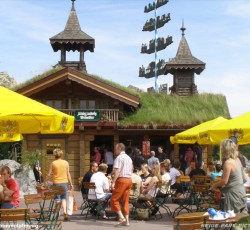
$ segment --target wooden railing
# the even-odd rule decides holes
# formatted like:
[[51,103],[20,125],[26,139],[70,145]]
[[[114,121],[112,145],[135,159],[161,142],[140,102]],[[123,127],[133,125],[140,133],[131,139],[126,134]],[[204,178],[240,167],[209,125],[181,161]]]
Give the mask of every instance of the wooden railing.
[[[99,111],[100,113],[100,119],[101,121],[118,122],[119,120],[119,109],[94,109],[95,111]],[[60,111],[66,113],[66,114],[74,116],[76,110],[77,111],[82,110],[80,109],[60,109]],[[88,111],[92,111],[94,110],[90,110]],[[84,111],[86,111],[85,108]]]

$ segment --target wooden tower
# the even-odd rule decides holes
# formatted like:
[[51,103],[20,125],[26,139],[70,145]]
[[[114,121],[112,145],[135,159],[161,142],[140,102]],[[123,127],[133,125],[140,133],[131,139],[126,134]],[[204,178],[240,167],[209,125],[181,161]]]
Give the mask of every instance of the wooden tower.
[[[81,29],[76,12],[74,4],[75,0],[71,0],[72,2],[72,6],[69,17],[64,30],[58,34],[49,39],[54,52],[61,51],[61,59],[59,62],[59,64],[65,67],[70,67],[81,71],[84,70],[86,71],[86,65],[84,59],[84,53],[89,50],[90,52],[94,52],[95,44],[95,39],[90,36],[81,30]],[[77,51],[81,54],[80,55],[79,61],[66,61],[66,51],[73,51],[73,52]]]
[[184,22],[181,29],[182,33],[182,36],[177,53],[175,58],[170,59],[169,62],[166,63],[165,68],[165,75],[169,74],[169,73],[173,75],[173,85],[174,86],[170,87],[171,94],[175,94],[181,96],[189,96],[198,93],[197,88],[195,84],[195,74],[200,74],[205,68],[205,63],[194,57],[191,52],[189,46],[185,37],[185,31]]

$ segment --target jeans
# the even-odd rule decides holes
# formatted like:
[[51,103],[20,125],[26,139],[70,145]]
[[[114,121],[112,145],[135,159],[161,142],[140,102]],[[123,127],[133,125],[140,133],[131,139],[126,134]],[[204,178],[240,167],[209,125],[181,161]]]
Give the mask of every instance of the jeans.
[[1,205],[1,209],[13,209],[17,207],[15,206],[9,202],[5,202],[7,203],[2,203]]
[[62,195],[56,195],[55,200],[61,200],[65,199],[66,201],[66,193],[68,190],[68,183],[63,183],[59,184],[54,184],[54,186],[61,187],[63,187],[65,191],[64,192]]

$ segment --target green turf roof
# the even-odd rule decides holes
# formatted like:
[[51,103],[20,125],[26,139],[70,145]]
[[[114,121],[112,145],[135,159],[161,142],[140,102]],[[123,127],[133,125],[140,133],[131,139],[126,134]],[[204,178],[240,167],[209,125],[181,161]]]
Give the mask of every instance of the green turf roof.
[[193,126],[220,116],[222,116],[225,118],[229,118],[230,116],[228,109],[227,102],[225,96],[218,94],[209,94],[205,93],[187,97],[172,96],[164,94],[140,93],[141,108],[134,113],[124,118],[119,124],[121,127],[128,126],[153,125],[159,125],[171,127],[182,127]]
[[[123,120],[119,124],[120,127],[138,126],[153,125],[173,127],[190,127],[215,118],[221,116],[228,118],[230,117],[225,96],[218,94],[211,94],[205,93],[187,97],[172,96],[164,94],[144,93],[139,93],[134,90],[109,80],[107,80],[99,76],[88,74],[90,76],[105,83],[131,94],[140,97],[141,107],[137,111],[125,116]],[[59,66],[58,66],[32,78],[16,86],[13,90],[19,89],[48,76],[64,68]]]
[[[56,67],[46,71],[45,72],[34,77],[28,80],[23,83],[19,84],[13,88],[14,91],[26,86],[30,84],[46,77],[58,71],[63,69],[65,67],[59,66]],[[139,96],[139,93],[136,91],[132,89],[121,85],[117,83],[110,80],[104,79],[104,78],[97,75],[89,74],[84,71],[81,72],[91,77],[101,81],[107,84],[124,91],[131,94],[135,96]]]

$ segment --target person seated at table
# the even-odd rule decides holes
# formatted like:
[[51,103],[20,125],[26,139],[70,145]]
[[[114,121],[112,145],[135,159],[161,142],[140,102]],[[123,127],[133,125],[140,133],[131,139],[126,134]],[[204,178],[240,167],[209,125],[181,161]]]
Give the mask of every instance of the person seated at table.
[[206,175],[209,177],[211,177],[211,174],[215,172],[215,168],[213,162],[209,162],[207,166],[207,170]]
[[139,196],[138,200],[146,200],[147,202],[148,208],[149,206],[152,211],[151,214],[154,215],[159,209],[159,207],[153,206],[151,202],[156,194],[157,194],[158,190],[159,189],[157,185],[162,184],[162,177],[160,171],[160,167],[158,164],[154,164],[152,167],[152,176],[148,185],[147,188],[143,189],[142,192]]
[[195,165],[195,169],[192,170],[189,175],[191,180],[193,176],[206,176],[206,172],[202,169],[201,170],[202,164],[201,162],[196,162]]
[[170,164],[169,164],[164,161],[160,163],[160,170],[162,177],[162,184],[159,191],[157,195],[163,195],[167,194],[170,188],[169,183],[169,182],[171,179],[169,173],[170,168]]
[[142,186],[142,180],[140,176],[136,173],[137,171],[133,166],[133,172],[131,177],[133,185],[130,191],[130,199],[137,199],[139,196],[141,192]]
[[149,171],[149,168],[147,164],[145,163],[141,165],[141,170],[143,174],[141,175],[142,183],[143,188],[146,188],[150,181],[152,177],[152,175]]
[[219,163],[217,163],[215,167],[216,170],[217,171],[211,174],[211,178],[213,181],[216,177],[221,176],[222,176],[223,171],[222,170],[222,165]]
[[95,189],[90,189],[88,192],[88,199],[93,200],[98,199],[96,200],[103,201],[103,207],[101,207],[97,206],[97,209],[99,213],[100,213],[102,217],[106,218],[104,211],[103,211],[107,204],[112,194],[109,192],[110,190],[108,178],[106,176],[108,165],[103,163],[102,162],[99,166],[99,171],[92,175],[92,176],[90,180],[90,183],[94,183],[96,188]]
[[2,180],[3,192],[2,200],[1,209],[10,209],[19,207],[20,199],[19,186],[17,181],[13,178],[11,178],[11,171],[9,167],[7,166],[3,166],[0,170],[0,172]]
[[178,184],[176,181],[181,175],[180,170],[179,172],[180,166],[181,166],[179,161],[175,161],[173,165],[173,167],[171,167],[169,172],[171,180],[171,184],[170,188],[176,190],[175,196],[178,197],[183,193],[182,188],[179,182]]
[[90,168],[88,172],[83,176],[81,187],[81,191],[83,195],[84,195],[88,194],[88,190],[84,188],[83,184],[86,182],[90,182],[90,180],[93,174],[97,172],[98,170],[98,164],[94,161],[93,160],[90,164]]

